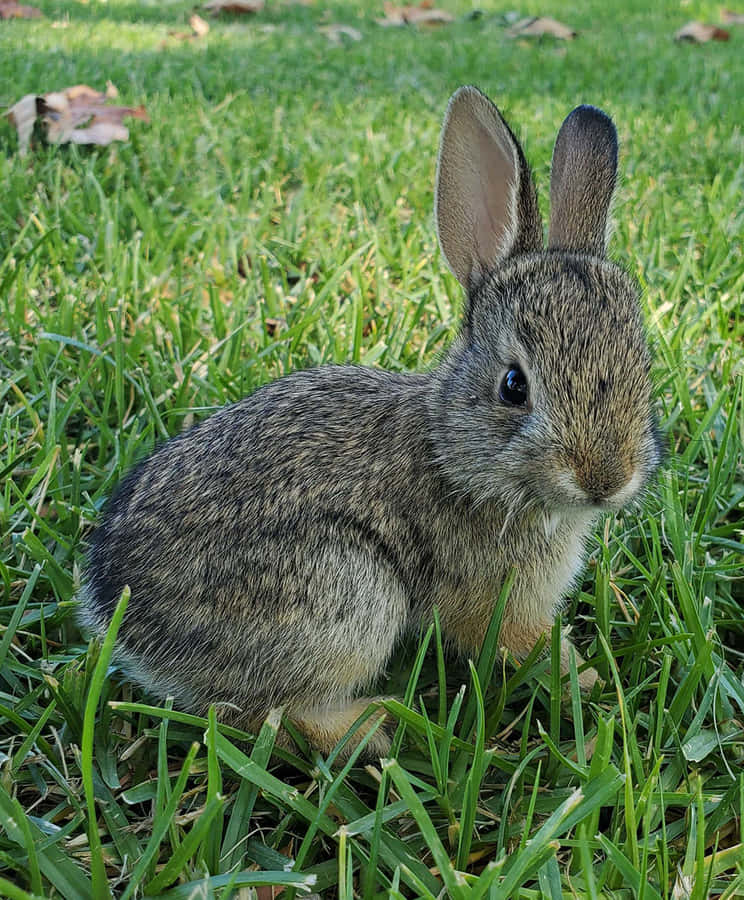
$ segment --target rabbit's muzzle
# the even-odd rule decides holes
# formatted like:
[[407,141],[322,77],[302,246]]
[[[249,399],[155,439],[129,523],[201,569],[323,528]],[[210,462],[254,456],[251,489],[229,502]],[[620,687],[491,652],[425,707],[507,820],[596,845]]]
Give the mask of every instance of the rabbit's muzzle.
[[599,506],[605,503],[622,490],[624,486],[630,482],[633,474],[632,468],[621,460],[608,454],[589,456],[581,454],[574,457],[572,466],[578,488],[584,493],[584,499],[594,505]]

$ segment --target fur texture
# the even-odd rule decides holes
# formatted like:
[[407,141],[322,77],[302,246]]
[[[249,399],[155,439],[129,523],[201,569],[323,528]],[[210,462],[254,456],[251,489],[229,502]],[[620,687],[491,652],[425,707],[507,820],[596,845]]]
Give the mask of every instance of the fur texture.
[[[178,705],[202,713],[215,702],[223,719],[251,728],[279,704],[320,749],[328,752],[366,706],[358,695],[382,672],[402,633],[429,620],[436,605],[447,637],[463,653],[476,654],[504,579],[514,565],[518,573],[506,612],[500,641],[519,657],[526,654],[545,630],[585,563],[584,544],[598,515],[637,497],[659,463],[658,439],[650,402],[649,359],[635,286],[622,271],[603,258],[607,212],[615,179],[617,148],[614,126],[602,112],[582,106],[566,120],[557,144],[550,227],[557,249],[544,250],[534,187],[522,150],[495,106],[475,88],[462,88],[449,102],[438,169],[437,226],[443,253],[469,293],[462,330],[438,368],[427,374],[402,375],[355,367],[324,367],[282,377],[161,446],[123,480],[92,537],[80,616],[95,633],[105,630],[122,588],[129,583],[132,599],[119,635],[119,654],[136,680],[158,695],[173,694]],[[509,405],[499,395],[503,376],[517,364],[530,389],[525,405]],[[378,730],[372,752],[385,752],[385,738]]]

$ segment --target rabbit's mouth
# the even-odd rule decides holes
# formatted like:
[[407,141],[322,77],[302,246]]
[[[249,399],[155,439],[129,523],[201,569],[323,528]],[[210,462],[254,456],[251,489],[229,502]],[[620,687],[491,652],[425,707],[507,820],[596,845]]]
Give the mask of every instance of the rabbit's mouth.
[[641,466],[636,466],[627,479],[620,481],[602,472],[593,476],[579,476],[574,469],[565,469],[556,474],[555,482],[564,502],[569,508],[590,509],[598,513],[620,510],[638,498],[643,491],[648,479],[648,475]]
[[602,503],[612,509],[620,509],[637,498],[643,490],[647,480],[646,476],[642,469],[637,467],[631,477],[621,488],[611,495]]

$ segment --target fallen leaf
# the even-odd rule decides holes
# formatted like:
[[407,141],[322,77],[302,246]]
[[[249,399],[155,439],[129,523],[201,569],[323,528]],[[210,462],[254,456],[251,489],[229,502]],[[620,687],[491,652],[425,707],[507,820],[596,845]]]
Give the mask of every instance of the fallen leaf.
[[675,41],[685,41],[695,43],[704,43],[712,40],[723,41],[728,41],[730,37],[729,32],[714,25],[707,24],[696,21],[691,21],[677,31],[674,36]]
[[127,127],[113,122],[94,122],[90,127],[72,130],[67,134],[61,136],[59,142],[67,142],[79,144],[92,144],[104,146],[114,141],[126,141],[130,135]]
[[573,39],[578,35],[577,31],[561,22],[549,17],[530,17],[519,20],[506,33],[511,37],[538,37],[547,35],[564,40]]
[[454,21],[454,17],[448,12],[434,8],[431,0],[421,0],[420,5],[398,7],[389,2],[384,3],[385,18],[376,19],[377,24],[386,27],[402,26],[407,24],[428,25],[446,24]]
[[33,94],[25,96],[9,109],[7,116],[15,127],[18,135],[19,145],[19,155],[23,156],[27,152],[37,115],[37,97]]
[[39,9],[31,6],[19,4],[13,0],[0,0],[0,19],[10,19],[17,18],[28,19],[41,17],[42,13]]
[[101,93],[84,84],[79,84],[68,88],[63,91],[68,100],[75,103],[89,101],[95,102],[103,98]]
[[24,156],[28,151],[35,122],[41,119],[48,142],[106,145],[116,140],[127,140],[130,132],[122,123],[123,118],[130,117],[150,121],[143,105],[136,108],[106,105],[106,100],[118,93],[110,81],[105,94],[84,85],[77,85],[58,92],[52,92],[41,96],[27,95],[10,108],[7,114],[17,131],[19,140],[19,155]]
[[724,23],[730,25],[734,24],[739,25],[744,25],[744,13],[740,13],[729,9],[723,9],[721,12],[721,18]]
[[259,885],[253,889],[257,900],[274,900],[281,895],[284,890],[284,886],[279,886]]
[[260,12],[264,8],[265,0],[209,0],[204,4],[203,9],[207,10],[213,15],[217,15],[222,12],[227,12],[241,14],[251,14]]
[[[191,41],[206,36],[210,29],[209,24],[202,18],[195,13],[189,18],[189,23],[192,32],[169,30],[168,33],[169,38],[181,41]],[[163,41],[160,45],[161,50],[167,46],[167,41]]]
[[588,762],[592,759],[597,743],[597,735],[595,734],[592,738],[585,740],[585,757]]
[[209,32],[210,28],[209,24],[197,14],[193,14],[189,20],[189,24],[193,32],[195,37],[204,37]]
[[332,44],[339,46],[343,44],[343,38],[345,37],[353,41],[357,42],[362,40],[362,35],[360,31],[350,26],[341,24],[329,24],[318,28],[319,32],[325,35]]

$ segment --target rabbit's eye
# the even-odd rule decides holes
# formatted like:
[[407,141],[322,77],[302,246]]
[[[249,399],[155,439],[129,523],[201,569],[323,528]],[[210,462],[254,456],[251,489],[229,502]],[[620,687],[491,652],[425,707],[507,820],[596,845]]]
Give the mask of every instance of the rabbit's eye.
[[526,377],[518,365],[512,365],[506,373],[501,383],[499,390],[499,397],[504,403],[514,406],[525,406],[528,398],[528,389]]

